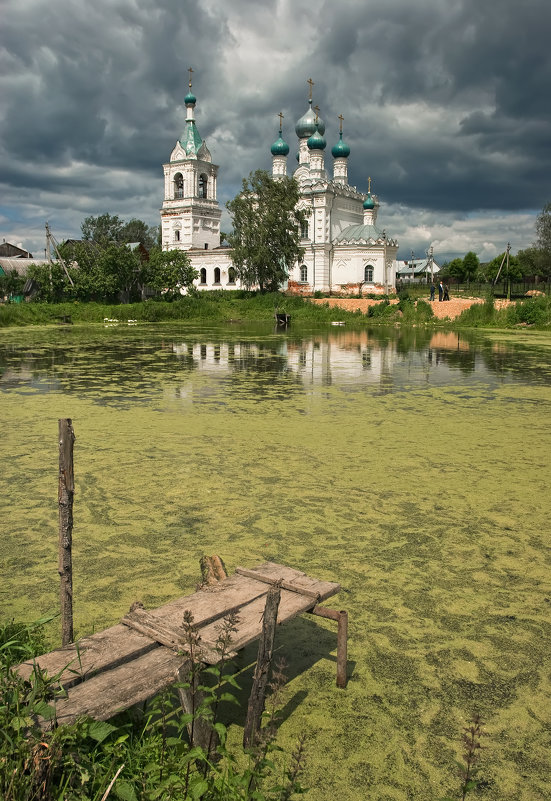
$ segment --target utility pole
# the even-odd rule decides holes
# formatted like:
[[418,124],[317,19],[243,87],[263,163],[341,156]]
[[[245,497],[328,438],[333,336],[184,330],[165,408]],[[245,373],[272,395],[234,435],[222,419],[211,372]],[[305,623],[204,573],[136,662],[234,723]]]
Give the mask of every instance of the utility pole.
[[431,245],[427,251],[428,263],[430,270],[431,285],[434,281],[434,277],[433,258],[433,246]]
[[61,264],[70,283],[74,288],[74,283],[68,271],[66,264],[59,251],[57,243],[53,235],[50,230],[49,223],[46,221],[45,226],[46,230],[47,254],[48,261],[50,265],[50,283],[51,281],[51,266],[52,262],[51,255],[51,246],[52,244],[58,259]]

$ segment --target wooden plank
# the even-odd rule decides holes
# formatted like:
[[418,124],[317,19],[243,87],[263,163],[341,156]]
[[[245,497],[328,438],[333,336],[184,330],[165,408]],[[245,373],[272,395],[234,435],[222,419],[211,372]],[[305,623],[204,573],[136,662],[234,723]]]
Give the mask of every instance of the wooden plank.
[[278,584],[284,589],[302,594],[312,598],[317,601],[320,598],[318,593],[291,583],[281,580],[270,578],[252,570],[246,570],[237,566],[236,573],[256,580],[272,586]]
[[51,677],[60,675],[60,683],[67,688],[93,676],[103,670],[116,667],[132,659],[137,658],[148,652],[159,648],[159,644],[147,637],[120,624],[109,628],[64,647],[27,661],[18,666],[17,670],[26,680],[31,676],[35,664]]
[[[118,624],[62,648],[23,663],[17,668],[21,675],[28,680],[35,663],[51,677],[61,674],[60,681],[64,687],[72,686],[85,678],[89,678],[100,671],[116,667],[160,646],[149,637],[122,624]],[[203,620],[217,619],[224,614],[227,607],[232,608],[248,602],[251,598],[262,597],[266,592],[259,593],[257,582],[238,576],[232,576],[192,595],[178,599],[150,612],[150,614],[168,627],[181,625],[186,609],[192,613],[195,625],[200,626]],[[217,641],[211,629],[208,640],[213,644]]]
[[83,682],[73,687],[68,697],[57,699],[56,706],[58,723],[71,723],[80,715],[89,715],[97,720],[107,720],[118,712],[124,710],[137,703],[141,703],[177,680],[177,671],[185,659],[170,649],[160,646],[153,651],[111,670],[100,673],[88,681]]
[[[120,622],[149,637],[156,642],[177,652],[183,652],[187,650],[184,628],[176,629],[166,626],[156,617],[142,608],[137,608],[130,611]],[[201,660],[213,663],[219,661],[219,655],[215,648],[211,647],[204,643],[200,643],[199,647]]]

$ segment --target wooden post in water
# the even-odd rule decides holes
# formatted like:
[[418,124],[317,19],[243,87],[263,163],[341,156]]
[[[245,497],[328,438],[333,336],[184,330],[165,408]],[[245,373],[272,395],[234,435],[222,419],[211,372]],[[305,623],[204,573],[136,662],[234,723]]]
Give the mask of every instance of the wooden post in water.
[[280,582],[276,582],[268,591],[264,613],[262,634],[259,643],[257,661],[253,678],[253,683],[249,700],[246,719],[244,728],[243,743],[244,748],[254,747],[260,729],[262,714],[264,710],[266,688],[272,658],[276,624],[281,592]]
[[72,601],[73,597],[72,578],[72,543],[74,482],[73,457],[74,432],[71,419],[59,419],[59,475],[58,494],[59,516],[59,539],[58,570],[60,577],[60,595],[62,638],[62,646],[67,645],[73,641],[73,616]]
[[347,684],[347,644],[348,622],[348,613],[344,610],[337,611],[317,605],[311,610],[311,614],[329,619],[335,620],[338,624],[337,639],[337,674],[336,685],[340,688],[345,688]]

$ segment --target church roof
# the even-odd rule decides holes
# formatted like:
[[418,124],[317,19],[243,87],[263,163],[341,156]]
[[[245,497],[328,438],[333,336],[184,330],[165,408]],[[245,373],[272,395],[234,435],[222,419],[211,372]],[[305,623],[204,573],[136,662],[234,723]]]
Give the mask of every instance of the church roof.
[[199,150],[204,143],[199,134],[194,120],[188,120],[186,123],[186,127],[180,139],[180,143],[188,156],[193,155],[197,155]]
[[[382,243],[384,240],[383,233],[376,226],[362,223],[363,224],[353,224],[348,226],[335,237],[334,242],[342,244],[355,243]],[[395,241],[387,238],[387,244],[394,245]]]

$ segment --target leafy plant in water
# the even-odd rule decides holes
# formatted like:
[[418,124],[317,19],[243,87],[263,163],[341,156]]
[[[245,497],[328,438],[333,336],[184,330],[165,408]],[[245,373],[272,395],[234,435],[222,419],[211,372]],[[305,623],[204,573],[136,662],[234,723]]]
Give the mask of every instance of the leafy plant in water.
[[478,713],[463,731],[463,742],[464,748],[463,761],[457,761],[458,772],[462,783],[460,790],[460,794],[456,798],[446,797],[441,801],[457,801],[457,799],[464,801],[467,795],[478,787],[480,780],[476,778],[479,768],[478,764],[482,747],[481,743],[481,739],[485,734],[483,727],[484,724]]

